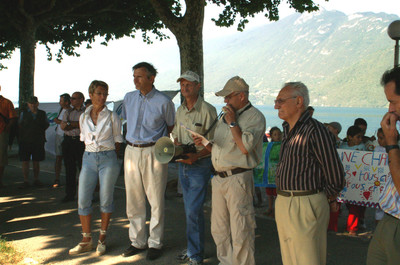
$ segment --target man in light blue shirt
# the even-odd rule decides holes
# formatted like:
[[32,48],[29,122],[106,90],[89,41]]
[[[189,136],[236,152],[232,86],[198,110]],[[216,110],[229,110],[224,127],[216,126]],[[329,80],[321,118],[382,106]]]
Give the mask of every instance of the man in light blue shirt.
[[[175,109],[173,102],[164,94],[156,89],[153,85],[157,71],[151,64],[143,62],[136,64],[133,68],[134,83],[137,90],[126,94],[124,101],[121,115],[127,122],[127,132],[126,136],[127,144],[124,163],[127,204],[127,216],[130,223],[129,234],[131,244],[121,256],[128,257],[143,251],[148,247],[147,260],[157,259],[161,254],[164,225],[164,196],[167,180],[167,164],[161,164],[155,159],[154,144],[160,137],[167,136],[172,130],[174,125]],[[146,196],[151,208],[150,229],[148,239],[146,228]]]
[[400,67],[385,72],[382,77],[381,83],[384,87],[384,91],[389,104],[389,109],[382,120],[381,125],[387,145],[385,148],[389,158],[389,167],[391,176],[387,176],[387,182],[384,189],[381,194],[379,201],[381,207],[385,214],[383,218],[378,224],[369,246],[367,258],[367,265],[382,265],[387,264],[394,265],[400,264],[400,208],[400,151],[397,139],[399,134],[396,125],[400,117]]

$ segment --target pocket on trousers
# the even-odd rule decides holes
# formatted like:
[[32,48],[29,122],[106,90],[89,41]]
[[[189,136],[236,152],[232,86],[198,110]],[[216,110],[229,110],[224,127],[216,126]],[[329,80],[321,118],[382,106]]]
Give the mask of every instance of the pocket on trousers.
[[243,205],[238,205],[238,210],[243,219],[244,223],[243,224],[243,228],[253,229],[256,228],[255,216],[255,212],[254,208],[252,204],[245,204]]

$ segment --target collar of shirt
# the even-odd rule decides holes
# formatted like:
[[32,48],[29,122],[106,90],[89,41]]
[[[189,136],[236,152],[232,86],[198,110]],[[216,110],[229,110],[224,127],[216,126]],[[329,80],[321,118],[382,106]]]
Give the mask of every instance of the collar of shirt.
[[301,126],[302,124],[306,123],[312,118],[308,111],[304,111],[300,117],[291,131],[289,132],[289,126],[288,122],[284,121],[282,125],[284,130],[284,134],[283,137],[287,136],[287,135],[291,132],[295,132],[297,128]]
[[75,108],[70,109],[72,110],[75,110],[79,112],[80,111],[84,112],[86,109],[84,106],[80,106],[82,107],[78,109],[74,107]]
[[192,109],[188,111],[187,104],[186,100],[184,100],[184,102],[182,104],[187,112],[190,112],[194,110],[200,110],[201,105],[204,100],[200,95],[199,95],[196,102],[195,103]]
[[250,108],[249,105],[251,105],[250,100],[245,106],[240,109],[236,111],[237,115],[239,116],[245,111],[249,108]]
[[[105,107],[99,112],[97,124],[96,126],[99,127],[103,126],[104,120],[105,122],[105,117],[108,117],[109,110],[108,110],[107,106],[103,106]],[[89,107],[85,109],[84,114],[85,114],[84,118],[87,119],[91,119],[90,113],[93,108],[93,105],[90,105]]]
[[149,99],[153,97],[155,95],[156,91],[154,84],[150,92],[145,95],[143,95],[139,90],[139,97],[142,99]]

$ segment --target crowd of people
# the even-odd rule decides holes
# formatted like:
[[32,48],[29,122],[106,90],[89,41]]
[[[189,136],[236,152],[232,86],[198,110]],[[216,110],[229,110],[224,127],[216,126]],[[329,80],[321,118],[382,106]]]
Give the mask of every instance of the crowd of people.
[[[126,122],[124,165],[124,176],[126,195],[126,212],[129,223],[129,246],[121,255],[126,258],[147,250],[147,260],[154,260],[162,256],[165,212],[164,208],[167,179],[167,163],[157,160],[155,144],[162,137],[171,137],[175,145],[191,145],[196,147],[179,159],[179,180],[182,190],[186,220],[187,247],[176,257],[179,263],[202,264],[204,257],[204,217],[203,208],[210,179],[212,187],[211,233],[217,247],[217,257],[221,264],[254,264],[256,222],[253,199],[254,191],[253,169],[263,160],[263,143],[265,139],[266,120],[263,115],[249,100],[249,86],[243,78],[234,75],[215,95],[224,99],[225,105],[221,114],[200,95],[201,81],[198,73],[188,70],[177,79],[183,100],[176,112],[172,100],[154,87],[157,71],[151,63],[141,62],[132,67],[135,89],[124,96],[121,116]],[[308,86],[300,82],[289,82],[284,84],[274,102],[279,118],[283,120],[283,128],[274,127],[270,130],[271,144],[268,153],[275,146],[274,156],[279,162],[273,165],[276,188],[267,187],[269,208],[266,214],[276,219],[283,264],[326,264],[328,230],[337,231],[337,221],[340,205],[337,198],[346,183],[344,169],[336,149],[372,150],[374,138],[364,136],[368,125],[364,119],[356,119],[343,140],[338,136],[342,129],[338,122],[323,124],[312,117],[314,110],[310,105]],[[82,240],[68,252],[71,256],[94,250],[91,230],[93,193],[98,189],[100,198],[101,226],[95,253],[102,256],[106,251],[106,236],[114,206],[114,187],[121,168],[118,159],[123,141],[121,118],[105,105],[109,92],[109,84],[95,79],[88,87],[89,103],[81,92],[60,95],[60,110],[56,118],[56,154],[54,187],[59,187],[62,159],[66,170],[64,203],[78,199],[78,212],[82,229]],[[400,170],[400,154],[396,124],[400,116],[400,68],[395,68],[383,74],[382,83],[389,105],[389,111],[384,117],[377,135],[379,145],[374,151],[387,151],[391,175],[380,198],[382,211],[378,213],[381,220],[377,227],[368,252],[368,264],[400,264],[400,253],[397,248],[400,238],[394,232],[400,224]],[[33,161],[34,185],[41,186],[39,178],[39,162],[44,160],[45,130],[50,126],[45,113],[38,108],[39,104],[37,97],[28,98],[27,108],[22,108],[18,118],[11,102],[0,95],[0,186],[7,161],[8,131],[16,122],[21,128],[19,138],[19,153],[24,179],[23,188],[29,187],[29,160]],[[365,207],[348,204],[347,232],[354,235],[363,225]],[[146,228],[146,199],[150,204],[149,232]],[[79,170],[78,185],[76,176]]]

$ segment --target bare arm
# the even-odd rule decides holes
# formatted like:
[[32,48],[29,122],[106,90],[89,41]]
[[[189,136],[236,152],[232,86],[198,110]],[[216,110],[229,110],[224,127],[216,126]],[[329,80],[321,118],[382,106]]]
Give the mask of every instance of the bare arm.
[[174,127],[174,125],[170,126],[167,126],[168,133],[170,134],[172,131]]
[[[243,154],[247,155],[248,153],[248,151],[245,147],[242,140],[242,132],[239,126],[237,125],[231,128],[230,128],[233,138],[235,142]],[[235,110],[230,106],[228,105],[224,107],[226,111],[225,114],[225,119],[228,124],[233,123],[231,122],[236,122],[236,115]]]

